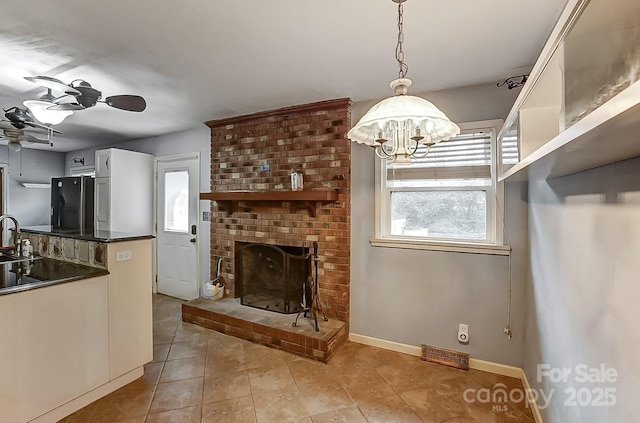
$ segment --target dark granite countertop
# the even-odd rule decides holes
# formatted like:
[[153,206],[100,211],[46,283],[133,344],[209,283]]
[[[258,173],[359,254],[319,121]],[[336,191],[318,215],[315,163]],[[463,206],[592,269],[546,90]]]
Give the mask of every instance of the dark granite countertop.
[[107,270],[82,265],[49,258],[43,258],[39,257],[32,260],[0,263],[0,295],[5,295],[48,286],[90,278],[101,276],[110,274]]
[[32,226],[21,228],[21,232],[39,234],[92,241],[103,242],[118,242],[135,240],[150,239],[154,238],[154,236],[150,234],[140,234],[111,231],[101,231],[85,232],[77,230],[65,230],[55,229],[50,225],[43,225],[41,226]]

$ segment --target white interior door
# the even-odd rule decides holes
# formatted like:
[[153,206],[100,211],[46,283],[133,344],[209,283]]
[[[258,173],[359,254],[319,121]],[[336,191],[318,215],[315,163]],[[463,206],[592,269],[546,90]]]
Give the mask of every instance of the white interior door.
[[159,293],[187,300],[199,298],[198,228],[197,223],[199,200],[199,155],[194,154],[188,157],[160,158],[156,159],[157,167],[157,237],[156,241],[157,249],[157,289]]

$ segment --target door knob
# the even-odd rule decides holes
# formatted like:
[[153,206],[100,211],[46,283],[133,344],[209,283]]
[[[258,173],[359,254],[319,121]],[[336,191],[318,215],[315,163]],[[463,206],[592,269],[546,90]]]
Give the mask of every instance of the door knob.
[[195,238],[191,238],[190,241],[191,243],[195,244],[196,242],[196,238],[194,237]]

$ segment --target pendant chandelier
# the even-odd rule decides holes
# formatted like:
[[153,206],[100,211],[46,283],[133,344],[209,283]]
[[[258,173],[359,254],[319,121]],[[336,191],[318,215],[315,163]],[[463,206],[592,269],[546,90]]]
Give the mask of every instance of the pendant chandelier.
[[433,145],[441,141],[445,141],[459,134],[461,129],[448,119],[446,115],[430,102],[419,97],[407,95],[407,91],[412,81],[406,77],[408,66],[404,63],[403,40],[403,3],[407,0],[391,0],[398,4],[398,38],[395,55],[399,65],[399,77],[390,83],[391,88],[395,91],[396,95],[383,100],[372,107],[347,134],[349,140],[374,147],[377,156],[383,159],[390,159],[392,164],[412,164],[411,157],[421,158],[426,156]]

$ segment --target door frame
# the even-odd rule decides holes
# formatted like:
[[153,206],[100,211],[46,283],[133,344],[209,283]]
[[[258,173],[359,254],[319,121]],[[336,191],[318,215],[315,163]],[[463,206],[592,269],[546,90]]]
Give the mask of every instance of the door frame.
[[153,274],[152,293],[158,293],[158,278],[157,257],[158,251],[157,247],[158,215],[157,203],[158,199],[158,162],[167,163],[189,159],[193,159],[197,160],[197,172],[196,176],[199,189],[197,193],[195,193],[198,197],[196,201],[196,223],[198,232],[196,238],[196,272],[198,284],[200,283],[200,227],[199,223],[200,209],[199,190],[200,192],[200,177],[201,167],[200,152],[163,156],[156,156],[154,159],[154,178],[153,201],[153,218],[154,238],[152,244],[152,264]]

